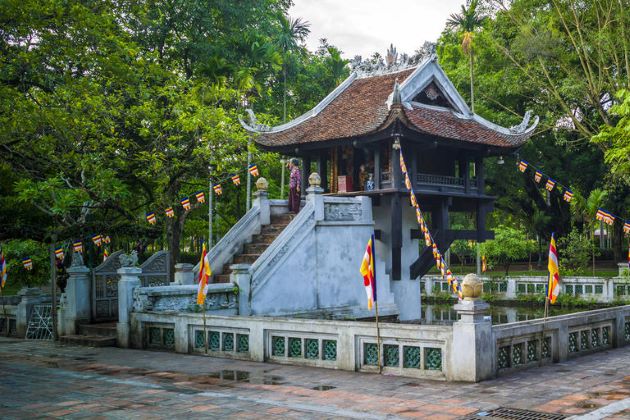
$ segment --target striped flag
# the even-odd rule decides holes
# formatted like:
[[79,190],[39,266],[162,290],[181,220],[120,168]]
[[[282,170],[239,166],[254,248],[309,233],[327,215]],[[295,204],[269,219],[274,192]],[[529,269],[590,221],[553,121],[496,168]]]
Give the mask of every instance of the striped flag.
[[205,196],[204,192],[200,191],[195,194],[198,203],[205,203]]
[[417,200],[414,192],[411,189],[410,194],[410,199],[411,203],[414,208],[418,208],[419,206],[417,202]]
[[212,274],[205,243],[203,243],[202,253],[199,265],[198,290],[197,293],[197,304],[202,305],[204,304],[208,288],[209,279]]
[[409,191],[410,189],[411,191],[412,186],[410,178],[408,174],[409,173],[405,173],[405,185]]
[[[629,243],[628,254],[628,267],[630,270],[630,245]],[[6,277],[6,274],[5,275]]]
[[154,212],[150,212],[146,214],[146,219],[150,225],[156,224],[157,220]]
[[181,204],[186,211],[190,210],[191,208],[191,206],[189,198],[187,198],[187,197],[180,200]]
[[564,194],[563,199],[567,202],[571,202],[572,199],[574,194],[570,190],[566,190]]
[[553,191],[554,187],[556,183],[555,181],[550,178],[547,182],[545,186],[545,188],[549,191]]
[[257,166],[253,164],[251,165],[250,165],[248,169],[250,174],[255,177],[257,177],[259,176],[259,172]]
[[109,253],[107,249],[108,248],[104,248],[103,255],[103,262],[104,262],[108,259],[109,255]]
[[64,259],[64,253],[63,248],[62,246],[55,248],[55,255],[57,259],[62,260]]
[[111,243],[111,239],[110,236],[107,235],[103,237],[103,243],[107,244]]
[[402,173],[406,174],[408,172],[407,169],[404,159],[403,155],[401,152],[400,155],[399,160]]
[[614,216],[609,212],[600,208],[597,212],[595,218],[609,225],[613,225],[614,223]]
[[95,246],[100,247],[102,243],[102,236],[98,234],[92,236],[92,240],[95,245]]
[[367,297],[367,302],[368,310],[371,310],[373,306],[377,301],[376,281],[375,274],[374,247],[374,235],[372,235],[369,240],[366,249],[360,268],[360,273],[362,274]]
[[524,173],[526,170],[528,166],[528,163],[525,161],[521,160],[518,164],[518,169],[522,172]]
[[547,297],[551,304],[554,304],[560,292],[560,281],[558,261],[558,257],[555,239],[554,234],[552,234],[549,251],[548,268],[549,272],[549,276],[547,288]]
[[629,234],[630,234],[630,221],[625,221],[624,224],[623,229],[624,233]]
[[540,171],[536,170],[535,173],[534,178],[537,183],[539,183],[541,181],[542,177],[542,173]]
[[216,195],[218,196],[222,195],[222,186],[219,184],[213,186],[213,189]]
[[24,268],[28,271],[32,270],[33,266],[33,264],[32,259],[27,257],[22,260]]
[[7,279],[7,271],[6,260],[3,252],[0,252],[0,289],[4,287],[6,283]]
[[234,184],[234,185],[239,186],[241,182],[240,180],[240,176],[237,174],[231,177],[231,178]]
[[83,252],[83,248],[82,241],[77,241],[73,243],[73,251],[76,253],[81,253]]
[[481,259],[481,270],[484,274],[487,270],[487,260],[485,255],[483,255]]
[[423,217],[421,212],[419,208],[415,208],[416,212],[417,221],[421,228],[421,230],[424,223]]
[[172,207],[168,207],[165,211],[167,217],[172,218],[174,217],[174,211]]

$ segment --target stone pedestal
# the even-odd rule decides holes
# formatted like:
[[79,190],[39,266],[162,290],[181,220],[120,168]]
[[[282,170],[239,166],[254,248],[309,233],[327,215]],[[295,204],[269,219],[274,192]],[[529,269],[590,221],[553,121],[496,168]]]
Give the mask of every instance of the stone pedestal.
[[129,339],[130,333],[130,314],[133,309],[133,289],[142,285],[139,277],[142,271],[139,267],[122,267],[117,271],[120,276],[118,284],[118,311],[119,321],[117,325],[117,341],[119,347],[127,348],[131,345]]
[[517,290],[516,283],[516,279],[514,278],[509,278],[509,277],[505,280],[507,280],[507,285],[506,296],[504,296],[508,299],[515,299],[516,297],[516,288]]
[[493,365],[495,358],[495,346],[493,341],[491,320],[484,318],[490,306],[481,300],[465,300],[453,307],[462,318],[453,324],[453,341],[450,356],[451,367],[449,380],[473,382],[477,382],[494,377]]
[[67,271],[69,275],[62,302],[63,306],[59,319],[59,335],[73,335],[78,333],[78,325],[83,323],[86,324],[90,322],[91,312],[90,283],[90,270],[85,266],[80,265],[76,266],[71,266]]
[[268,187],[268,183],[266,179],[261,177],[256,182],[257,191],[254,194],[253,207],[258,207],[260,210],[260,221],[261,225],[267,225],[271,223],[271,212],[267,189]]
[[23,288],[18,293],[21,299],[17,306],[16,313],[16,332],[18,337],[24,338],[28,327],[28,323],[33,306],[42,302],[42,297],[40,289],[36,288]]
[[315,172],[310,175],[309,180],[309,186],[306,190],[307,195],[306,198],[307,203],[309,202],[313,203],[314,209],[314,220],[319,221],[324,220],[324,200],[323,196],[324,190],[320,187],[321,181],[320,175]]
[[247,264],[234,264],[229,267],[232,271],[230,275],[230,281],[239,287],[238,304],[238,314],[241,316],[251,316],[251,275],[249,271],[251,265]]
[[194,266],[192,264],[184,263],[175,264],[174,284],[181,285],[191,285],[195,284],[193,269]]

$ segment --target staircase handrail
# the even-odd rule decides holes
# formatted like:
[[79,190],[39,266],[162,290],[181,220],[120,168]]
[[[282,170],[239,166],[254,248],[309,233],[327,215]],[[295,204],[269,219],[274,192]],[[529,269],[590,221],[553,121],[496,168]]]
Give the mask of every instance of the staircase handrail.
[[311,221],[315,224],[314,215],[315,209],[312,202],[307,202],[297,215],[275,239],[272,243],[256,260],[251,266],[249,270],[252,277],[252,284],[251,289],[253,293],[267,281],[270,277],[269,272],[275,269],[284,257],[300,244],[300,239],[308,233],[310,229],[304,229],[305,225]]

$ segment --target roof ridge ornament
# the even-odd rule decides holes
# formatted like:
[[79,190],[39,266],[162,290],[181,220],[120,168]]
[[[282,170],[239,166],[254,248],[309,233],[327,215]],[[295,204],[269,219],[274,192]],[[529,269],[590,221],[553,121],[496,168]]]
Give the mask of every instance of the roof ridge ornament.
[[401,95],[400,90],[400,86],[397,78],[396,77],[392,94],[392,102],[390,108],[394,105],[401,105],[402,103]]
[[[532,112],[531,110],[527,110],[525,114],[521,123],[517,125],[513,126],[509,128],[510,131],[517,134],[525,132],[528,128],[529,122],[531,118]],[[534,126],[537,125],[538,121],[538,116],[536,116],[535,119]]]
[[239,121],[244,128],[249,128],[253,131],[264,132],[272,131],[270,127],[264,124],[258,122],[254,112],[250,107],[245,110],[247,112],[249,119],[246,123],[240,116],[238,117]]

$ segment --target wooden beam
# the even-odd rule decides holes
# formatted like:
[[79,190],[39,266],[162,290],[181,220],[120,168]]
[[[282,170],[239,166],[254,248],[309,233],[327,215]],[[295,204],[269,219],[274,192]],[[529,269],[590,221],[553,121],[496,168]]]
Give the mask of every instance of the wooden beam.
[[327,152],[322,152],[318,158],[318,172],[321,178],[321,188],[326,192],[328,189],[327,156]]
[[375,190],[379,190],[381,185],[381,150],[379,146],[374,152],[374,176]]
[[303,167],[301,173],[302,177],[301,182],[301,187],[302,195],[305,195],[306,190],[308,187],[308,179],[311,173],[310,171],[311,163],[311,158],[312,157],[308,156],[303,158]]

